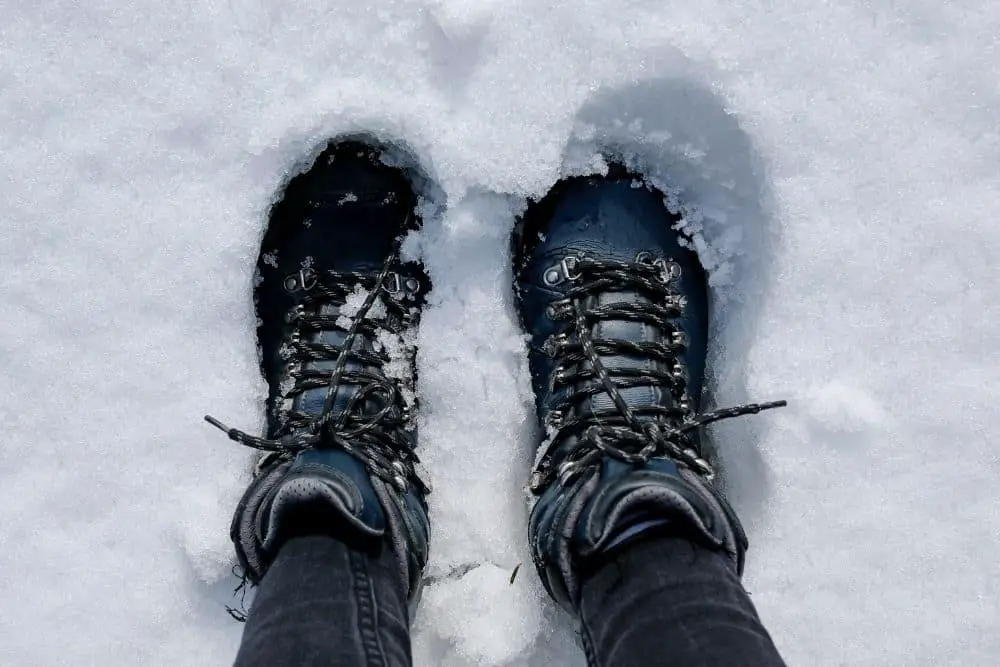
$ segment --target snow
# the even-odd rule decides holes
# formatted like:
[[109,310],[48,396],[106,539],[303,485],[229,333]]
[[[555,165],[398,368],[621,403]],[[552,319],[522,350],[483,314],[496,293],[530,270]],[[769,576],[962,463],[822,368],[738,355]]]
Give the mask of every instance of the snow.
[[[339,326],[349,329],[355,318],[362,308],[370,293],[359,283],[354,286],[352,291],[347,294],[344,302],[339,308],[340,316],[335,324]],[[378,320],[386,318],[387,313],[386,307],[380,296],[376,296],[365,316],[366,319]]]
[[998,204],[1000,143],[1000,9],[985,0],[699,2],[591,0],[569,4],[489,0],[295,3],[95,2],[5,3],[0,35],[0,164],[2,293],[0,415],[7,428],[0,454],[0,662],[6,665],[197,665],[230,663],[242,630],[223,610],[233,599],[228,523],[253,459],[201,420],[207,412],[248,430],[262,425],[264,392],[253,342],[252,272],[267,210],[281,184],[339,132],[365,130],[407,142],[442,192],[420,236],[407,240],[405,256],[421,250],[434,285],[419,338],[422,455],[433,480],[430,582],[413,633],[417,665],[583,665],[570,622],[545,599],[525,552],[523,491],[535,439],[524,350],[511,299],[507,234],[526,197],[543,194],[561,175],[602,169],[598,149],[621,153],[670,190],[711,276],[716,300],[710,385],[717,405],[788,397],[789,408],[712,427],[731,491],[752,538],[745,583],[789,665],[994,665],[1000,652],[1000,504],[994,489],[1000,465],[991,437],[1000,420]]

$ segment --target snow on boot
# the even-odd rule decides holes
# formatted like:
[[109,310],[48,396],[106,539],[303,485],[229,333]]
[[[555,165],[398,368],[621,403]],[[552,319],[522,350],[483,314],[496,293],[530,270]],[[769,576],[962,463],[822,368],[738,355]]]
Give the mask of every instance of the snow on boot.
[[420,473],[413,420],[415,331],[428,282],[421,265],[398,260],[398,245],[407,232],[419,227],[414,186],[418,171],[388,164],[396,149],[362,139],[350,138],[330,143],[310,169],[290,180],[281,200],[273,206],[258,261],[255,296],[262,370],[268,385],[266,438],[252,436],[205,417],[239,443],[266,451],[235,513],[230,532],[246,577],[254,585],[262,579],[284,541],[295,535],[326,532],[354,548],[372,551],[391,547],[398,561],[401,580],[413,601],[427,557],[429,530],[425,498],[429,490]]
[[579,601],[581,575],[610,552],[666,527],[728,554],[736,571],[741,573],[747,541],[738,518],[714,484],[714,469],[702,451],[698,427],[706,423],[785,404],[778,402],[700,413],[708,328],[707,279],[697,257],[674,227],[680,220],[665,208],[663,194],[620,166],[613,166],[607,176],[575,177],[560,182],[544,199],[531,205],[519,223],[514,239],[515,283],[523,324],[530,336],[529,359],[539,423],[546,431],[529,485],[534,501],[529,523],[529,539],[534,561],[544,585],[556,601],[572,611]]

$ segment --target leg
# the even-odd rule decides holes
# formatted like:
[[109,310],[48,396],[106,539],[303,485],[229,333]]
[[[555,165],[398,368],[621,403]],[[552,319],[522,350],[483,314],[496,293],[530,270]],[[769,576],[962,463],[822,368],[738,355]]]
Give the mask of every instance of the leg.
[[541,580],[552,597],[581,622],[591,661],[597,665],[781,665],[780,660],[739,582],[748,543],[738,518],[715,483],[715,470],[701,444],[700,425],[783,405],[779,402],[700,412],[708,341],[708,283],[692,243],[676,230],[683,221],[666,209],[663,194],[620,165],[613,165],[607,176],[568,178],[527,210],[514,237],[516,288],[523,323],[530,335],[529,358],[539,424],[545,433],[529,486],[536,499],[529,520],[530,545]]
[[292,538],[283,546],[260,586],[245,628],[241,647],[235,663],[237,667],[269,667],[275,665],[367,667],[404,667],[411,664],[406,593],[393,572],[395,565],[387,548],[377,555],[353,549],[325,534]]
[[583,580],[579,613],[589,662],[595,667],[644,667],[656,663],[653,656],[669,657],[669,664],[679,667],[694,665],[709,667],[778,667],[784,664],[740,582],[725,556],[682,537],[662,537],[641,541],[631,545]]
[[392,151],[392,166],[382,159],[385,148],[362,139],[331,142],[308,171],[293,178],[272,211],[259,254],[254,292],[262,370],[269,387],[265,438],[253,436],[206,418],[235,441],[266,452],[234,515],[230,533],[248,583],[261,587],[246,627],[238,665],[302,664],[383,667],[409,665],[408,606],[416,601],[427,556],[429,529],[425,496],[430,491],[418,471],[414,414],[414,335],[428,283],[419,264],[398,259],[399,240],[419,226],[413,180],[419,170],[401,165],[401,151]]

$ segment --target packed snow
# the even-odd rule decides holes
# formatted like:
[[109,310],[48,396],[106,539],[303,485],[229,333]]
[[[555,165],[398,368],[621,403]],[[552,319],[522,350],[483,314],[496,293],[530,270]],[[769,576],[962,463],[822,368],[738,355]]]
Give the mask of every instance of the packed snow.
[[524,485],[536,440],[523,339],[512,304],[508,241],[515,215],[564,175],[601,171],[604,155],[620,155],[666,189],[711,274],[715,300],[710,385],[712,405],[789,398],[789,408],[712,427],[729,490],[751,533],[745,584],[789,665],[991,667],[1000,659],[1000,508],[995,430],[1000,426],[1000,272],[1000,8],[992,1],[782,0],[745,2],[417,0],[406,2],[4,2],[0,30],[1,361],[0,534],[0,665],[225,665],[234,658],[242,627],[224,612],[236,583],[227,528],[253,458],[201,420],[206,412],[247,430],[262,427],[265,389],[257,368],[251,291],[258,241],[280,186],[336,134],[365,130],[415,151],[440,193],[405,253],[422,255],[434,286],[419,335],[421,450],[431,477],[432,559],[413,638],[417,666],[584,665],[570,621],[544,597],[526,551]]

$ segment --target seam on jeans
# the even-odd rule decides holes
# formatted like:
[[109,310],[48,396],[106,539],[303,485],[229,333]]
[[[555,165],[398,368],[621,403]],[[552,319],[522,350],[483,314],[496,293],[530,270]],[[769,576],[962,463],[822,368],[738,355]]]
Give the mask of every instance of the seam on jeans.
[[358,614],[358,626],[362,647],[365,653],[365,664],[369,667],[386,667],[388,662],[377,627],[378,623],[377,618],[378,608],[371,579],[368,572],[367,563],[367,557],[352,549],[348,549],[349,560],[354,577],[356,598]]
[[580,631],[584,652],[588,667],[600,667],[592,638],[589,630],[585,621],[581,620],[580,624],[581,628]]

